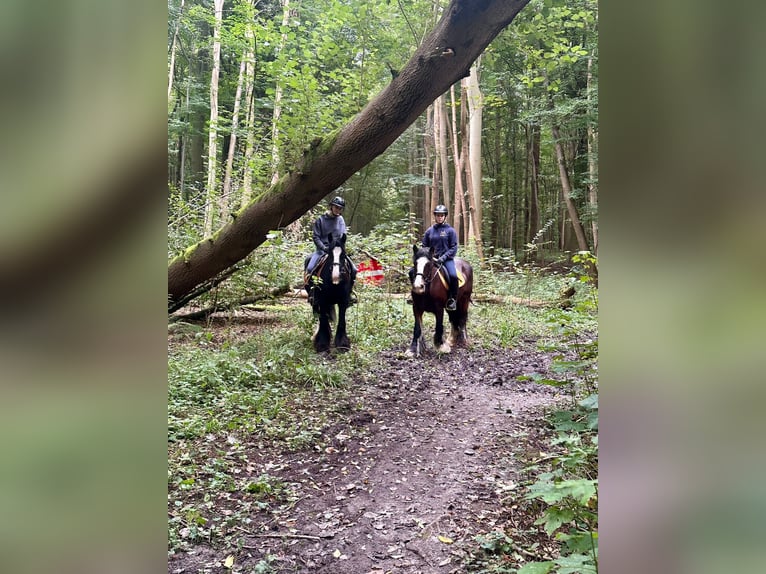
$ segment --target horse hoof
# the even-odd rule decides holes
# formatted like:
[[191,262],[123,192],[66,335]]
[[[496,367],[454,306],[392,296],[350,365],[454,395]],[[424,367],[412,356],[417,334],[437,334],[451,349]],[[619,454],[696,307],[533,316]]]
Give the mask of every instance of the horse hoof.
[[410,349],[407,349],[406,353],[405,351],[405,357],[409,358],[413,358],[415,357],[415,353]]
[[452,350],[450,345],[446,343],[444,343],[444,344],[439,347],[438,347],[437,351],[442,354],[449,354]]

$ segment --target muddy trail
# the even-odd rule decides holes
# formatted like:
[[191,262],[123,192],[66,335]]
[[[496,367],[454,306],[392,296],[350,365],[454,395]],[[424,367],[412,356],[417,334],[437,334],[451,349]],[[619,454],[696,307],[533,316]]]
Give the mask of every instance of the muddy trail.
[[541,456],[547,432],[544,416],[567,399],[556,389],[528,381],[518,381],[516,376],[547,373],[552,357],[536,349],[532,340],[515,348],[458,350],[444,357],[431,353],[419,360],[403,358],[399,350],[381,353],[378,368],[351,381],[351,395],[341,414],[325,429],[323,449],[286,453],[255,447],[247,454],[251,463],[245,471],[256,477],[266,472],[291,489],[290,503],[268,511],[253,510],[247,528],[237,527],[238,548],[201,545],[169,557],[168,573],[235,572],[386,574],[390,573],[425,574],[468,572],[471,554],[479,547],[475,537],[511,525],[528,527],[535,518],[525,516],[515,503],[524,465]]

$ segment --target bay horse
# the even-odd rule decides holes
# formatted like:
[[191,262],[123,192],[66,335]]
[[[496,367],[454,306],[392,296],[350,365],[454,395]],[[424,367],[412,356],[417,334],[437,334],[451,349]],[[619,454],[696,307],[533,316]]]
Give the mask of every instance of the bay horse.
[[336,320],[335,308],[337,304],[337,325],[334,344],[338,351],[346,351],[350,349],[350,342],[346,330],[346,314],[353,285],[350,269],[351,263],[346,254],[345,245],[347,235],[343,234],[338,240],[333,240],[331,234],[328,238],[329,247],[318,263],[309,281],[313,286],[313,312],[319,315],[319,324],[312,338],[314,349],[318,352],[329,352],[332,335],[331,322]]
[[411,357],[419,357],[424,347],[422,331],[422,319],[424,312],[434,313],[436,323],[433,341],[437,351],[448,354],[453,346],[468,347],[468,340],[466,326],[468,315],[468,307],[471,301],[473,282],[473,268],[468,262],[460,258],[455,258],[454,261],[459,281],[459,286],[455,311],[447,311],[451,326],[450,341],[444,341],[444,315],[448,294],[449,279],[447,272],[434,262],[433,249],[420,248],[413,244],[413,257],[414,275],[412,279],[412,303],[415,322],[412,341],[406,354]]

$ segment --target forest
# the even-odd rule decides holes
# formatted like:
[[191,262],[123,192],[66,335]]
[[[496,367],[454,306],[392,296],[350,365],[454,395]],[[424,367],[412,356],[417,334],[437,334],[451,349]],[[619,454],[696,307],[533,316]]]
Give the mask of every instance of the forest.
[[[168,571],[297,572],[597,572],[598,326],[598,4],[592,0],[442,0],[168,0]],[[458,238],[458,256],[470,262],[476,273],[468,324],[471,346],[446,354],[432,348],[422,360],[403,357],[413,327],[407,268],[437,205],[445,205]],[[349,309],[350,351],[317,354],[310,344],[315,319],[301,289],[303,258],[314,250],[311,226],[335,195],[344,197],[349,256],[358,263],[375,262],[382,270],[383,281],[356,280],[357,304]]]

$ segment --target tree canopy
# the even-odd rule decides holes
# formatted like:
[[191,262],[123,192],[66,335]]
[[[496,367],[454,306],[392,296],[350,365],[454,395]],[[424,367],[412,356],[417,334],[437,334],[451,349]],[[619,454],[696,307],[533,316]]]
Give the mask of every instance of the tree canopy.
[[[420,1],[394,6],[387,3],[257,4],[244,0],[224,4],[221,31],[220,118],[210,120],[215,14],[207,4],[173,0],[169,5],[169,138],[171,198],[168,291],[171,308],[203,284],[235,265],[265,241],[269,231],[286,228],[340,187],[351,201],[348,220],[361,233],[386,219],[413,217],[424,226],[433,200],[455,206],[453,224],[461,230],[461,241],[468,241],[468,221],[479,216],[473,236],[491,251],[510,250],[511,254],[552,243],[559,250],[569,249],[579,220],[588,228],[586,240],[595,246],[597,61],[596,4],[587,0],[515,2],[454,0],[446,7]],[[484,126],[474,146],[483,145],[479,165],[466,166],[469,104],[463,83],[480,55],[482,68],[476,70],[483,101]],[[204,203],[215,203],[216,231],[205,235],[200,216]],[[217,162],[205,161],[205,143],[214,128],[221,143]],[[466,171],[480,173],[478,196]],[[232,183],[226,194],[221,193],[227,177]],[[203,181],[216,181],[212,191]],[[227,154],[232,158],[222,174]],[[219,171],[210,175],[213,162]]]

